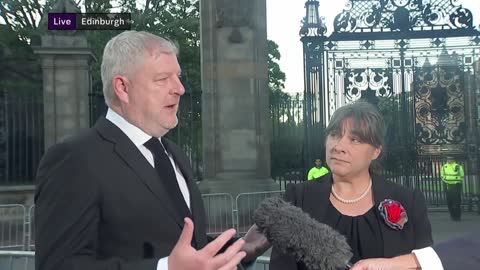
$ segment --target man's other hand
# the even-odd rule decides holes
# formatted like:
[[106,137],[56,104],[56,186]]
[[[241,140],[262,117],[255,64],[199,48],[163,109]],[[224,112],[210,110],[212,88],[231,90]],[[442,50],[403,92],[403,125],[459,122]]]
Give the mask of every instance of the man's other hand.
[[241,261],[246,262],[250,262],[254,260],[259,256],[266,252],[271,246],[270,242],[267,239],[265,235],[261,232],[256,224],[252,225],[243,239],[245,240],[245,244],[242,249],[242,250],[246,252],[246,257]]
[[421,269],[421,268],[414,254],[406,254],[408,255],[403,255],[391,258],[386,259],[382,258],[369,259],[361,260],[354,264],[350,270],[408,270]]
[[192,220],[188,218],[184,219],[185,224],[179,239],[168,259],[168,270],[235,270],[242,259],[245,257],[246,253],[241,250],[245,242],[242,240],[238,240],[223,253],[217,254],[220,249],[224,246],[227,241],[233,237],[236,233],[234,229],[231,229],[224,232],[201,250],[194,249],[191,245],[193,235],[194,227]]

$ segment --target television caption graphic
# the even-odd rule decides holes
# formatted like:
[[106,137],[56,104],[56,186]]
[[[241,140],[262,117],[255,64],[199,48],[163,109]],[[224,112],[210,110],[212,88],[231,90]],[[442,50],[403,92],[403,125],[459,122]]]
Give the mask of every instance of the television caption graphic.
[[48,13],[48,30],[131,30],[131,13]]

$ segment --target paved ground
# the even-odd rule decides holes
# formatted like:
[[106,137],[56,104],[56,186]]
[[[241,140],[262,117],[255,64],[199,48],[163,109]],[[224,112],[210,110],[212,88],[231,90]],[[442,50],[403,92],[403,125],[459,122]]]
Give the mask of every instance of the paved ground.
[[460,235],[467,232],[474,231],[479,231],[480,227],[480,215],[477,213],[462,213],[462,221],[456,222],[451,220],[448,212],[431,211],[433,212],[429,212],[429,216],[432,226],[432,230],[434,241],[435,242],[443,241],[452,237]]

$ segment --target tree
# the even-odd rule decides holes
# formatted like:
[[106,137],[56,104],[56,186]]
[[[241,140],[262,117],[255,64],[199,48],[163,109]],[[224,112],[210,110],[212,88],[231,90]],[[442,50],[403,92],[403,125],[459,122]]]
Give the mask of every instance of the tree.
[[302,109],[302,103],[299,95],[293,96],[283,91],[285,87],[284,84],[286,78],[278,63],[281,58],[278,45],[272,40],[267,40],[268,56],[268,83],[270,99],[270,109],[272,124],[271,157],[271,161],[272,175],[274,178],[289,175],[289,177],[298,177],[302,178],[301,173],[297,173],[302,166],[302,158],[303,126],[301,121]]
[[[158,1],[146,0],[141,2],[136,0],[121,0],[120,2],[108,0],[77,0],[76,4],[81,5],[86,12],[96,12],[101,13],[118,12],[118,7],[123,12],[132,14],[132,30],[143,30],[166,37],[176,42],[180,49],[179,59],[185,74],[189,75],[189,81],[192,87],[200,88],[199,16],[199,0],[182,0],[174,1],[168,0]],[[39,26],[40,20],[50,9],[55,0],[47,0],[44,4],[38,0],[2,0],[0,4],[0,14],[6,26],[18,35],[20,39],[30,44],[38,44],[42,30]],[[109,39],[119,33],[119,31],[86,31],[87,38],[94,53],[99,61],[93,66],[93,84],[96,91],[101,90],[99,67],[104,46]],[[141,8],[136,8],[138,3]]]
[[[33,51],[25,41],[19,39],[15,32],[4,25],[0,25],[0,70],[2,71],[0,74],[0,88],[7,89],[17,88],[23,92],[29,89],[37,87],[40,79],[39,66]],[[35,86],[31,84],[35,82]]]
[[267,40],[268,62],[268,83],[271,93],[280,92],[284,89],[284,85],[286,77],[284,72],[281,69],[277,61],[279,61],[281,57],[279,50],[278,44],[271,40]]
[[49,11],[52,1],[48,0],[43,4],[38,0],[24,0],[20,1],[16,0],[2,0],[0,3],[0,15],[6,25],[9,29],[17,34],[20,40],[33,44],[38,44],[40,34],[39,23],[45,11]]

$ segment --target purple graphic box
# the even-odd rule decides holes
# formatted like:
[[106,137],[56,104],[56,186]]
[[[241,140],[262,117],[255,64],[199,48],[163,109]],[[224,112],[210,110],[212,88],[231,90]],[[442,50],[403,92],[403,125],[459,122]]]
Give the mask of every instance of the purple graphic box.
[[48,13],[48,30],[75,30],[76,28],[76,14],[74,13]]

